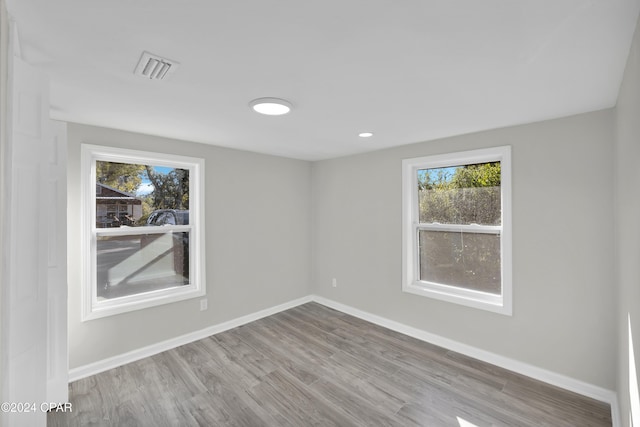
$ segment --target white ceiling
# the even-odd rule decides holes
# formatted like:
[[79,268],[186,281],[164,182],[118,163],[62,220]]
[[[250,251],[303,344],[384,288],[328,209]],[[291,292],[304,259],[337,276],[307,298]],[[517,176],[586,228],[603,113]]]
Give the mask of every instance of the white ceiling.
[[[51,78],[52,118],[304,159],[317,160],[471,132],[565,116],[614,106],[640,7],[640,0],[244,0],[240,1],[200,0],[7,0],[9,11],[17,25],[24,60],[44,68]],[[181,63],[168,81],[150,81],[132,74],[138,60],[145,50]],[[277,117],[260,116],[248,108],[249,101],[259,97],[284,97],[295,106],[289,115]],[[373,131],[374,137],[364,140],[356,135],[362,131]]]

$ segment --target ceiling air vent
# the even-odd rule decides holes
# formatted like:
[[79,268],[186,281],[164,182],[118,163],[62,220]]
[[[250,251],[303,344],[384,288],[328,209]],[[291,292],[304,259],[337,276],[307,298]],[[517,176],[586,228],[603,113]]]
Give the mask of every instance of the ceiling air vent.
[[171,74],[172,74],[179,65],[179,63],[150,53],[145,51],[142,55],[139,62],[134,70],[134,74],[146,78],[153,80],[162,80],[167,78]]

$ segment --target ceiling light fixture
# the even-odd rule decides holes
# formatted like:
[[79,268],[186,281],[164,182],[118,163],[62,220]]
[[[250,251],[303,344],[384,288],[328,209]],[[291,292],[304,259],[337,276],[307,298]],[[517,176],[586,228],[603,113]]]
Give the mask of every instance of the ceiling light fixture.
[[268,98],[259,98],[254,100],[249,103],[249,106],[255,111],[261,114],[268,115],[283,115],[289,113],[292,108],[292,104],[284,99],[274,98]]
[[362,132],[361,134],[360,132],[358,136],[362,138],[368,138],[373,136],[373,133],[369,132]]

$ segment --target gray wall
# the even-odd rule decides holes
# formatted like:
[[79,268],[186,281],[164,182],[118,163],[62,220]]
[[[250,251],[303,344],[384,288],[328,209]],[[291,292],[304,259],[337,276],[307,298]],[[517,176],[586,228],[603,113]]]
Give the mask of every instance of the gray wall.
[[[7,140],[6,130],[8,121],[7,90],[8,66],[8,50],[9,46],[8,25],[8,15],[4,0],[0,0],[0,163],[2,169],[6,170],[4,164],[6,160]],[[5,212],[9,207],[5,204],[6,194],[5,173],[0,173],[0,242],[2,242],[1,249],[3,256],[8,245],[4,243],[3,232],[5,225]],[[0,361],[0,392],[4,398],[5,376],[3,370],[5,367],[4,356]],[[7,275],[3,267],[4,262],[0,262],[0,281],[3,285],[0,289],[0,298],[5,295],[4,286]],[[2,345],[8,332],[7,327],[0,329],[0,354],[6,354],[3,350]],[[0,299],[0,319],[4,319],[2,310],[3,301]]]
[[[613,214],[613,112],[608,110],[568,118],[496,130],[318,162],[312,164],[313,210],[313,291],[318,295],[469,345],[612,390],[615,386],[615,362],[616,358]],[[401,159],[406,158],[501,145],[512,145],[513,187],[513,313],[510,317],[401,292]],[[331,287],[332,277],[337,278],[338,287]]]
[[[306,162],[89,126],[68,124],[68,182],[69,330],[70,369],[192,332],[310,294],[310,164]],[[81,323],[81,278],[80,261],[80,145],[86,143],[205,158],[206,272],[208,311],[199,312],[199,299],[193,299]]]
[[[639,162],[640,158],[640,78],[640,33],[636,31],[616,109],[615,192],[616,196],[617,242],[616,246],[617,278],[619,284],[618,365],[618,396],[621,408],[621,418],[625,426],[629,426],[630,408],[630,381],[638,382],[638,378],[630,378],[629,373],[630,358],[628,336],[628,318],[630,317],[634,343],[635,360],[630,361],[640,370],[638,363],[640,359],[640,172]],[[640,424],[640,419],[636,419],[634,425]]]

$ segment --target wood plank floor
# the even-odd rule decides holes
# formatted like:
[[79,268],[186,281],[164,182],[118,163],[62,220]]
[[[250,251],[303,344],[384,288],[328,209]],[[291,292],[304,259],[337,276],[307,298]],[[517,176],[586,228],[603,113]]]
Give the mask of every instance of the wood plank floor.
[[500,426],[611,426],[610,409],[608,405],[420,341],[314,303],[309,303],[260,320],[70,384],[71,413],[49,413],[48,426],[441,426],[469,427]]

